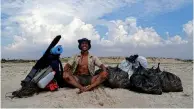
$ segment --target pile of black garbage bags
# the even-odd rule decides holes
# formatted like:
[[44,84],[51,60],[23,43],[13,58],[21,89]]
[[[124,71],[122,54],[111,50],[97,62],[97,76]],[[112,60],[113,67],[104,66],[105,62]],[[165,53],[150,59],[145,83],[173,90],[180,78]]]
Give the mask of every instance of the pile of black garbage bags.
[[[180,78],[174,74],[166,71],[161,71],[159,67],[160,63],[158,63],[158,66],[155,70],[152,66],[152,68],[143,68],[139,62],[139,66],[133,70],[133,74],[129,77],[128,73],[122,70],[117,66],[118,67],[112,67],[108,66],[107,68],[108,74],[109,72],[108,78],[104,83],[105,86],[112,88],[122,88],[127,89],[138,92],[143,93],[153,94],[157,94],[159,95],[163,93],[161,92],[179,92],[183,91],[182,83]],[[95,72],[98,73],[101,71],[100,69]]]

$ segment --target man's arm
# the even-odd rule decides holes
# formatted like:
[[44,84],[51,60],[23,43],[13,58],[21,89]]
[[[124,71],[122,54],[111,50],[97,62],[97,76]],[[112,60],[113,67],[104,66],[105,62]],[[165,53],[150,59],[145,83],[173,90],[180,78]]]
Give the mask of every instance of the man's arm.
[[95,61],[95,65],[96,65],[104,71],[102,72],[101,73],[105,72],[104,73],[104,74],[107,73],[106,67],[105,66],[100,60],[98,57],[94,57]]
[[94,58],[95,62],[95,66],[96,65],[104,71],[106,72],[106,68],[102,62],[101,62],[99,58],[95,56]]
[[106,68],[103,63],[102,65],[101,63],[100,68],[105,72],[107,72]]

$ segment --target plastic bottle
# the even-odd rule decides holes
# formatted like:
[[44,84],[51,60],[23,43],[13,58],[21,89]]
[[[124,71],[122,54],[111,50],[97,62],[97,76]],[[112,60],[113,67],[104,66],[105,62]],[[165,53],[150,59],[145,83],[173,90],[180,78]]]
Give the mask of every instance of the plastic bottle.
[[56,72],[54,71],[51,72],[39,81],[37,84],[39,88],[45,88],[48,83],[53,79]]

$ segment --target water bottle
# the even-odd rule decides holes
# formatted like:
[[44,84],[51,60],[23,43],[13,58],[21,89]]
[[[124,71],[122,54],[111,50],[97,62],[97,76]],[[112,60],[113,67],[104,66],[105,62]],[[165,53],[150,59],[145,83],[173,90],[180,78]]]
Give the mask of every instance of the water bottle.
[[47,74],[49,75],[47,75],[43,78],[37,83],[38,87],[43,89],[44,87],[45,89],[46,85],[48,85],[49,82],[53,79],[56,72],[54,71],[51,72]]

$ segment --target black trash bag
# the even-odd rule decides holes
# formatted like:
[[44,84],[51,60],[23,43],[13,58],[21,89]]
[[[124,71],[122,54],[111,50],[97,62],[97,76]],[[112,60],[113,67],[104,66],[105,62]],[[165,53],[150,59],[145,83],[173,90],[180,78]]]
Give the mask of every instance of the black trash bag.
[[131,63],[135,63],[135,62],[139,55],[137,54],[133,55],[129,56],[131,57],[126,57],[125,59]]
[[140,65],[136,70],[135,68],[134,72],[130,78],[130,88],[128,89],[135,91],[143,93],[154,94],[162,95],[160,94],[162,94],[162,90],[161,86],[160,79],[157,74],[154,73],[149,71],[143,67],[142,67],[140,63],[138,64]]
[[160,63],[158,63],[158,67],[155,69],[154,70],[154,66],[151,68],[147,68],[148,72],[153,72],[151,73],[157,74],[161,73],[161,71],[159,67]]
[[155,69],[151,68],[153,69],[149,69],[153,71],[151,72],[157,73],[160,79],[162,90],[164,92],[179,92],[183,91],[182,83],[180,78],[174,74],[171,73],[166,71],[161,71],[159,67],[160,63],[158,63],[158,67]]
[[[115,67],[109,67],[111,66],[107,67],[108,77],[103,83],[106,87],[115,88],[128,88],[130,84],[130,80],[128,78],[128,73],[123,71],[119,68],[117,67],[119,66]],[[101,72],[102,70],[100,69],[96,71],[95,74],[97,74]]]
[[162,91],[165,92],[182,92],[183,91],[182,82],[181,84],[181,79],[177,76],[169,72],[164,71],[160,74],[159,78],[160,77],[162,87]]

